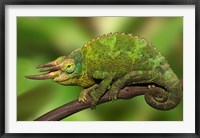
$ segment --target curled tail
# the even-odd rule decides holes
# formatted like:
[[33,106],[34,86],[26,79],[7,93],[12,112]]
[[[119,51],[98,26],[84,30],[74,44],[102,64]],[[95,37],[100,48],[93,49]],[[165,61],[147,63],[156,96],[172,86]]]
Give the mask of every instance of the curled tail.
[[145,99],[148,104],[154,108],[161,110],[169,110],[175,108],[179,103],[182,97],[182,87],[179,80],[172,70],[171,69],[164,73],[162,77],[155,80],[155,83],[163,87],[151,87],[149,88],[149,92],[145,93]]

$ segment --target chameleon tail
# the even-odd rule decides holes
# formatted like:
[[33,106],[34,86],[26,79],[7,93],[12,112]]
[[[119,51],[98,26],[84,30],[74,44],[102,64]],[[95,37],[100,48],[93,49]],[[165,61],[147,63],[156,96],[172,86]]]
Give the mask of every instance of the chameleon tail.
[[171,69],[165,73],[161,79],[160,77],[158,81],[157,79],[155,83],[161,86],[166,86],[162,88],[160,87],[151,87],[149,88],[149,92],[145,93],[145,99],[148,104],[154,108],[161,110],[169,110],[175,108],[179,103],[181,99],[182,95],[182,88],[179,80],[172,70]]

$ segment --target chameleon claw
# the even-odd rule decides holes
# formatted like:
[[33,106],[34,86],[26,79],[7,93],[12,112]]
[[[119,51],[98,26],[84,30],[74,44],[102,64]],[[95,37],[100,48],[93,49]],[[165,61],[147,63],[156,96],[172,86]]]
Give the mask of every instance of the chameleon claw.
[[115,95],[114,98],[114,100],[117,100],[117,95]]
[[112,97],[112,102],[115,102],[117,99],[117,95],[114,94]]
[[148,89],[153,88],[156,86],[154,85],[148,85],[147,87]]
[[78,102],[81,103],[83,102],[83,99],[78,98]]
[[78,102],[83,103],[87,101],[87,97],[86,99],[87,94],[86,93],[82,93],[82,95],[81,93],[78,99]]

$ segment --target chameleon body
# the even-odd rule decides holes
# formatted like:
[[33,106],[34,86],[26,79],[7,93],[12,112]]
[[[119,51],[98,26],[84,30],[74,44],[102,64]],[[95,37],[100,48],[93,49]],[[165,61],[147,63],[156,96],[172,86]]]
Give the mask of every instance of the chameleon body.
[[94,109],[101,96],[107,91],[109,95],[109,100],[116,100],[120,89],[128,85],[146,84],[150,90],[145,95],[145,99],[148,104],[157,109],[164,110],[168,110],[173,108],[177,106],[180,101],[182,93],[182,88],[180,84],[179,80],[176,75],[172,70],[166,60],[156,48],[148,41],[137,36],[133,36],[132,34],[116,33],[112,33],[100,36],[90,41],[81,48],[74,51],[68,56],[62,56],[53,61],[46,64],[40,65],[36,67],[40,68],[44,68],[40,71],[46,71],[49,73],[40,75],[32,76],[27,76],[27,78],[34,79],[52,79],[56,82],[63,85],[78,85],[84,88],[81,92],[79,98],[79,102],[85,102],[88,93],[92,99],[91,106]]

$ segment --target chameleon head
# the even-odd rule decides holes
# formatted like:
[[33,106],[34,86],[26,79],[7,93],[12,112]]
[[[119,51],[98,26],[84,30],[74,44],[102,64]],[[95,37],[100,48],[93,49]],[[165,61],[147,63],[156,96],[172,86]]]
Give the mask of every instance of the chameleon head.
[[48,63],[36,66],[36,68],[41,68],[40,72],[48,72],[43,74],[38,75],[24,76],[29,79],[41,80],[48,79],[52,79],[57,82],[63,84],[69,85],[73,83],[72,79],[73,80],[77,78],[76,77],[81,75],[81,67],[80,63],[76,63],[75,60],[69,57],[65,56],[62,56],[51,62],[48,62]]

